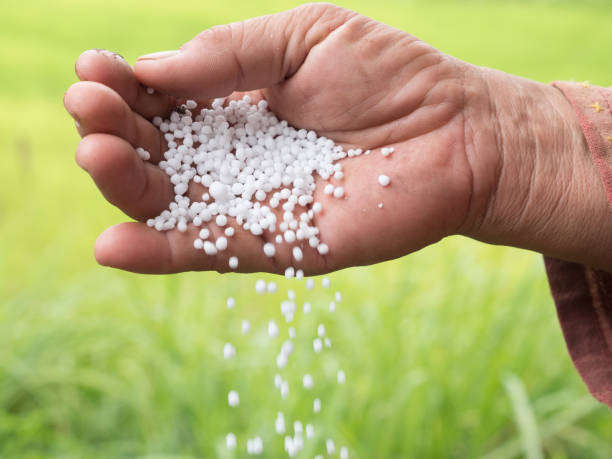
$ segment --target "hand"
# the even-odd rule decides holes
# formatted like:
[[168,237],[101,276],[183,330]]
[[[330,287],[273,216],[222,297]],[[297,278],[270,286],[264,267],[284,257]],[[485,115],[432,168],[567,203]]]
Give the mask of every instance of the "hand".
[[[162,136],[147,120],[158,114],[167,114],[180,97],[204,101],[242,91],[267,99],[271,109],[296,127],[312,129],[346,146],[373,150],[371,155],[344,160],[346,199],[338,200],[324,195],[320,178],[314,200],[322,202],[324,210],[315,221],[331,251],[324,257],[307,247],[300,266],[308,275],[399,257],[454,233],[498,243],[508,243],[539,250],[551,240],[541,233],[537,222],[553,208],[555,198],[527,208],[521,206],[524,192],[533,197],[531,181],[518,170],[550,146],[548,142],[574,154],[576,144],[584,150],[584,144],[568,104],[553,88],[472,66],[442,54],[408,34],[335,6],[318,4],[300,7],[291,11],[207,30],[183,46],[178,53],[140,58],[133,70],[121,59],[107,52],[86,52],[77,61],[76,70],[81,82],[71,86],[65,97],[65,106],[78,122],[83,139],[77,150],[77,162],[88,171],[106,198],[136,220],[143,221],[161,212],[174,197],[169,179],[157,166],[139,160],[133,148],[141,145],[152,153],[152,162],[158,161],[165,146]],[[239,230],[227,250],[212,257],[194,249],[192,243],[198,229],[160,233],[141,223],[126,223],[109,228],[98,238],[95,251],[99,263],[133,271],[155,273],[212,269],[227,271],[227,260],[232,254],[240,257],[239,271],[281,271],[292,264],[289,244],[280,246],[274,259],[263,257],[262,244],[273,235],[258,237]],[[526,138],[514,118],[531,120],[532,103],[543,105],[549,114],[530,126],[535,131]],[[391,186],[384,188],[377,184],[378,174],[390,175]],[[396,151],[388,158],[381,157],[379,149],[391,145]],[[563,256],[566,240],[561,237],[555,246]],[[193,184],[190,195],[198,197],[204,190]],[[142,85],[154,88],[157,93],[149,95]]]

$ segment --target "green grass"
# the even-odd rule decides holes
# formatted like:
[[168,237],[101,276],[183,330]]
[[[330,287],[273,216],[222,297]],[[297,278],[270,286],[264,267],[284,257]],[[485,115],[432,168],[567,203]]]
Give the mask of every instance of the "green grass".
[[[72,66],[82,49],[106,46],[132,59],[142,53],[175,48],[205,27],[284,9],[298,2],[264,1],[97,2],[5,0],[0,18],[0,150],[2,154],[0,202],[0,458],[61,457],[229,457],[223,447],[223,434],[233,429],[244,447],[245,438],[260,433],[266,441],[266,457],[282,457],[282,442],[272,434],[273,420],[279,407],[291,418],[310,419],[312,395],[299,390],[298,378],[307,368],[314,373],[324,409],[314,422],[318,433],[335,437],[337,445],[348,444],[354,458],[516,458],[611,458],[611,412],[590,397],[567,356],[539,255],[454,237],[400,260],[333,274],[333,286],[345,294],[338,312],[329,320],[322,310],[329,292],[313,293],[314,314],[298,318],[298,349],[310,346],[308,331],[324,318],[335,350],[314,360],[309,352],[296,352],[291,371],[292,397],[283,403],[272,389],[275,349],[265,335],[266,318],[277,314],[277,299],[253,298],[254,277],[203,273],[151,277],[134,275],[97,267],[92,256],[92,241],[103,228],[122,219],[120,213],[105,204],[86,175],[72,162],[78,138],[61,104],[62,93],[74,80]],[[609,30],[612,8],[601,2],[354,2],[342,4],[409,32],[462,59],[544,81],[575,79],[610,85],[612,36]],[[229,363],[220,357],[225,339],[236,343],[241,357]],[[226,407],[227,388],[236,387],[243,398],[239,410]],[[254,331],[247,339],[238,332],[240,317],[251,317]],[[322,450],[324,435],[307,444],[306,458]],[[332,379],[339,366],[347,372],[347,384],[339,389]],[[228,313],[223,302],[230,293],[238,298],[238,308]]]

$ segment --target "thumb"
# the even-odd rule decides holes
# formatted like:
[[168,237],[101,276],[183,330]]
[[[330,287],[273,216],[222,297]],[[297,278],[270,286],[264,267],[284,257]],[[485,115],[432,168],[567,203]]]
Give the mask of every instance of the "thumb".
[[259,17],[240,22],[214,27],[199,34],[176,51],[168,51],[141,56],[134,66],[136,77],[145,85],[164,93],[180,97],[200,100],[226,96],[235,91],[245,91],[269,87],[281,82],[296,72],[302,64],[311,48],[321,42],[334,30],[348,21],[355,13],[332,5],[322,4],[311,4],[273,15]]

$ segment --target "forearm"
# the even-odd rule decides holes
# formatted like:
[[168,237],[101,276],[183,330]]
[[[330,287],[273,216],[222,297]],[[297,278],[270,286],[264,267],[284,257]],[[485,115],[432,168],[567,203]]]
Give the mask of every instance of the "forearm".
[[[480,141],[493,143],[497,152],[497,177],[492,180],[487,199],[482,201],[477,215],[466,235],[489,243],[509,245],[537,251],[549,256],[585,264],[612,272],[612,212],[607,199],[605,189],[574,110],[564,95],[554,87],[483,68],[488,95],[490,105],[488,114],[493,122],[489,137],[481,136]],[[487,116],[486,110],[474,111],[481,116]],[[484,119],[478,125],[487,125]],[[485,151],[483,146],[475,151]]]

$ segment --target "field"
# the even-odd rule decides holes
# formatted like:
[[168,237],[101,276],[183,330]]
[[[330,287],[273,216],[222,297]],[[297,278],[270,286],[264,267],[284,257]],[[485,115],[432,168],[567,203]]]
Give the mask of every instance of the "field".
[[[254,297],[255,276],[188,273],[172,276],[141,276],[98,267],[91,251],[97,233],[124,217],[106,203],[72,158],[79,138],[62,106],[62,94],[74,80],[73,61],[86,48],[107,48],[119,52],[131,62],[140,54],[175,48],[208,26],[282,10],[298,4],[279,0],[210,2],[189,0],[166,2],[4,0],[0,24],[0,180],[0,457],[174,458],[245,457],[245,437],[261,434],[266,442],[265,457],[285,457],[272,425],[278,409],[306,421],[312,400],[297,389],[282,405],[273,387],[275,346],[264,333],[268,316],[277,315],[280,297]],[[332,285],[345,297],[331,320],[320,307],[297,323],[298,348],[311,346],[306,332],[324,318],[335,350],[313,363],[310,353],[296,353],[291,376],[295,388],[305,367],[329,381],[318,387],[325,407],[316,421],[317,437],[300,457],[312,457],[322,451],[327,434],[350,449],[352,458],[612,458],[612,413],[590,397],[569,358],[556,318],[540,255],[510,248],[488,246],[456,236],[400,260],[332,274]],[[411,33],[461,59],[546,82],[560,78],[611,85],[612,6],[604,2],[524,1],[358,1],[340,3]],[[229,365],[222,357],[222,346],[228,338],[244,351]],[[224,449],[224,435],[232,429],[242,445],[232,457]],[[227,389],[237,387],[243,400],[238,411],[227,407]],[[243,338],[238,330],[241,316],[253,320],[253,333]],[[339,387],[332,381],[339,366],[347,372],[347,385]],[[312,295],[314,305],[322,305],[329,293],[320,289]],[[236,296],[238,308],[228,312],[224,305],[228,295]],[[297,298],[306,297],[301,286]]]

